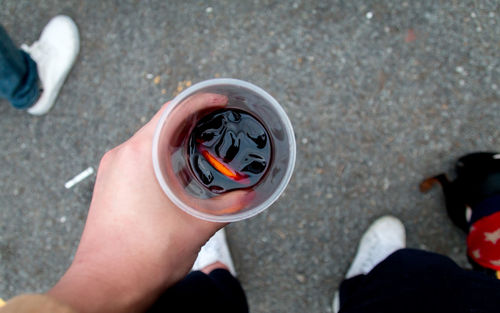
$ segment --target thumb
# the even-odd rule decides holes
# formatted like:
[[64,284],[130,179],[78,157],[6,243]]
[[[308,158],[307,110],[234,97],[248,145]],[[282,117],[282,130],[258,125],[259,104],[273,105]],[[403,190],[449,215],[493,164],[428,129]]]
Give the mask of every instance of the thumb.
[[213,215],[220,216],[232,214],[239,212],[243,210],[248,207],[256,195],[255,191],[241,190],[236,190],[238,191],[233,191],[216,196],[209,199],[197,199],[193,198],[185,199],[188,203],[188,205],[202,212]]

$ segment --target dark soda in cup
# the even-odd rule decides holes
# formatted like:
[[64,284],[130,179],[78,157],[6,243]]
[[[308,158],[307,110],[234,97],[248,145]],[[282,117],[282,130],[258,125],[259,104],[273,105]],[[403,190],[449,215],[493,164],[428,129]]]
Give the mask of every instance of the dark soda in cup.
[[233,190],[249,188],[257,184],[266,173],[271,161],[272,143],[268,132],[261,122],[250,113],[236,109],[222,109],[209,114],[200,120],[191,133],[188,148],[190,167],[196,178],[207,188],[214,193],[223,193]]

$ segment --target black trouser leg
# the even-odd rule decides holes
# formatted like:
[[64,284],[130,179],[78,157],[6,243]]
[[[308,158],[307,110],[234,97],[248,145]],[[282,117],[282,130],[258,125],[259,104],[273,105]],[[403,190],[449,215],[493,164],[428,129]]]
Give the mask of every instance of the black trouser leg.
[[150,313],[204,312],[239,313],[248,313],[248,307],[245,294],[238,280],[226,270],[220,269],[216,269],[207,275],[199,271],[192,272],[185,278],[167,290],[148,311]]
[[500,281],[481,273],[462,269],[448,257],[424,251],[409,249],[403,249],[394,253],[378,265],[367,275],[361,275],[344,281],[340,288],[340,295],[341,313],[365,312],[416,312],[420,313],[427,312],[500,312]]

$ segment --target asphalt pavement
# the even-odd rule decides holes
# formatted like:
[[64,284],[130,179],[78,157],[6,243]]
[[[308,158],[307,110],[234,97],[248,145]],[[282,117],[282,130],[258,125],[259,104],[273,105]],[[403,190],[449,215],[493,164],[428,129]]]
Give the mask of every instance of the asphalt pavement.
[[167,101],[188,85],[214,77],[231,77],[246,80],[263,87],[283,105],[295,128],[298,155],[294,175],[284,195],[267,211],[249,220],[228,225],[227,233],[239,276],[249,300],[251,312],[331,312],[331,299],[348,267],[362,233],[376,217],[392,213],[406,224],[408,246],[442,253],[466,267],[465,238],[446,218],[443,196],[438,188],[425,195],[418,192],[418,184],[424,177],[445,171],[453,175],[453,163],[460,155],[477,150],[500,150],[500,13],[498,1],[160,1],[0,0],[0,21],[17,44],[34,42],[50,18],[61,13],[71,16],[80,27],[81,52],[53,109],[46,115],[38,118],[12,108],[6,101],[0,100],[0,298],[6,299],[23,292],[44,292],[60,277],[72,260],[86,218],[96,174],[67,191],[63,183],[90,166],[96,170],[103,153],[130,137]]

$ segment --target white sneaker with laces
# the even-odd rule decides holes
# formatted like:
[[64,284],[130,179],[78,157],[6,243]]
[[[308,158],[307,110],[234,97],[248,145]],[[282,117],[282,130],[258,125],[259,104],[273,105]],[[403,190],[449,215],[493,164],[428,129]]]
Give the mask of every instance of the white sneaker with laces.
[[79,35],[77,26],[72,19],[67,16],[60,15],[53,18],[44,28],[39,39],[30,46],[24,44],[20,47],[29,54],[36,63],[39,77],[43,90],[38,100],[32,107],[28,109],[29,114],[40,115],[47,113],[51,109],[64,82],[74,62],[79,51]]
[[192,269],[193,271],[202,269],[205,267],[218,261],[222,263],[228,267],[229,271],[232,275],[236,277],[236,273],[235,269],[230,253],[227,243],[224,229],[221,229],[213,235],[206,244],[202,247],[194,264]]
[[[358,275],[369,273],[374,267],[387,258],[391,254],[400,249],[405,248],[406,244],[406,238],[404,225],[400,220],[392,216],[385,216],[376,220],[368,229],[361,238],[357,253],[344,279],[348,279]],[[338,312],[340,308],[339,295],[338,290],[335,294],[332,305],[334,313]]]

